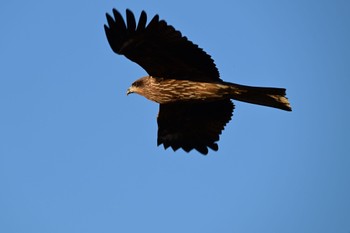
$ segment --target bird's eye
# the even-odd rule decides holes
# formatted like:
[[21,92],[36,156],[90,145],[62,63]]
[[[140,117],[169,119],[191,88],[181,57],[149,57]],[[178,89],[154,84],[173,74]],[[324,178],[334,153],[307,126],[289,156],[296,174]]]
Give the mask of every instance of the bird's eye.
[[137,81],[133,83],[133,86],[138,87],[139,87],[143,86],[143,82],[141,81]]

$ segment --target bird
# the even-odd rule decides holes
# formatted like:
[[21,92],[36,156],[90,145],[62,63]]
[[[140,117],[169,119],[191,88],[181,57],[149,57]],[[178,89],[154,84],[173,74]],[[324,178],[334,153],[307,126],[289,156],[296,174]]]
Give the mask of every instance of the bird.
[[157,14],[147,23],[147,13],[142,10],[137,24],[135,16],[131,10],[126,9],[126,21],[118,10],[112,9],[113,16],[106,12],[107,24],[103,25],[110,48],[118,55],[122,55],[141,66],[147,73],[147,75],[133,82],[127,91],[127,95],[135,93],[159,104],[159,112],[157,118],[158,131],[157,136],[157,146],[163,145],[164,149],[171,147],[175,152],[180,148],[187,152],[195,150],[204,155],[208,154],[209,148],[214,151],[219,151],[218,142],[226,124],[231,120],[235,106],[231,99],[254,104],[261,105],[288,111],[293,110],[286,96],[286,88],[246,86],[223,81],[211,56],[164,20]]

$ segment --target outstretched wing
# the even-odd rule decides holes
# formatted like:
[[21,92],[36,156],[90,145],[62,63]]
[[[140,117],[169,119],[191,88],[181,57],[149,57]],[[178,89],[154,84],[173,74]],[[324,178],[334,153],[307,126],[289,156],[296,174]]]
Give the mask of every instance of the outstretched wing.
[[108,14],[106,14],[108,25],[104,25],[106,35],[109,43],[113,51],[118,54],[127,56],[127,58],[143,67],[149,75],[156,77],[202,81],[220,81],[219,73],[210,55],[209,55],[196,45],[190,41],[179,32],[169,25],[163,20],[159,20],[159,16],[156,14],[147,26],[147,14],[142,10],[138,24],[136,24],[135,16],[130,10],[126,10],[126,23],[122,16],[117,10],[113,9],[114,18]]
[[175,151],[180,148],[188,152],[194,149],[205,155],[208,153],[208,147],[216,151],[218,150],[218,146],[216,142],[219,141],[219,136],[226,125],[231,119],[234,108],[233,103],[229,100],[219,100],[221,101],[195,103],[181,102],[169,104],[161,104],[159,114],[157,119],[158,125],[158,146],[162,144],[166,150],[169,146]]

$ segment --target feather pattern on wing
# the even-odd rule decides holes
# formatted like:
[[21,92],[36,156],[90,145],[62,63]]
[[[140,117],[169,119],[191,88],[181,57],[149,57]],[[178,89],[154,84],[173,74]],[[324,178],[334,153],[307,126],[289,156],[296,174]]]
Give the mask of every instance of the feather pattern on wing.
[[126,10],[126,23],[121,14],[114,8],[113,13],[114,18],[107,13],[108,26],[104,26],[106,35],[109,43],[113,51],[118,54],[124,55],[132,61],[138,64],[146,70],[149,75],[156,77],[179,79],[184,79],[196,81],[220,81],[218,69],[217,69],[211,56],[205,52],[195,44],[190,41],[179,32],[169,25],[163,20],[159,20],[159,16],[155,15],[147,26],[147,14],[142,10],[138,24],[136,24],[135,16],[130,10]]
[[203,154],[208,154],[208,147],[213,150],[217,151],[218,149],[217,141],[219,141],[219,136],[226,125],[231,119],[234,107],[233,103],[229,99],[223,100],[210,102],[194,103],[182,102],[167,104],[161,104],[157,120],[158,124],[158,145],[163,144],[165,149],[171,147],[174,151],[180,148],[188,152],[194,149]]

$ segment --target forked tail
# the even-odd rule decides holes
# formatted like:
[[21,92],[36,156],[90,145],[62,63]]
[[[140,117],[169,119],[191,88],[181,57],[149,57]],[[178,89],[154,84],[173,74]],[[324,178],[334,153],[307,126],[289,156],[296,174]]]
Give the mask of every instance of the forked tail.
[[288,111],[292,111],[290,104],[286,95],[286,89],[282,88],[260,87],[254,87],[230,83],[226,83],[231,86],[231,92],[232,98],[236,100],[254,104],[266,106],[280,109]]

